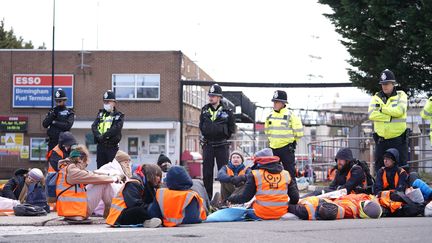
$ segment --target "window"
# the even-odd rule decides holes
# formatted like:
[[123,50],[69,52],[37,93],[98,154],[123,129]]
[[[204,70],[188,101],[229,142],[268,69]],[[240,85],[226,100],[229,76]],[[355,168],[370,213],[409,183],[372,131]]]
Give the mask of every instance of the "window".
[[163,134],[151,134],[150,137],[149,149],[149,153],[152,154],[158,154],[162,153],[166,154],[165,145],[165,135]]
[[160,74],[112,74],[112,86],[118,100],[160,100]]
[[45,138],[31,138],[30,141],[30,160],[36,161],[40,161],[45,160],[45,158],[48,148]]
[[191,86],[185,86],[183,92],[184,96],[183,100],[184,102],[193,106],[197,108],[201,108],[202,107],[206,104],[207,100],[207,93],[205,89],[200,86],[196,86],[195,85]]

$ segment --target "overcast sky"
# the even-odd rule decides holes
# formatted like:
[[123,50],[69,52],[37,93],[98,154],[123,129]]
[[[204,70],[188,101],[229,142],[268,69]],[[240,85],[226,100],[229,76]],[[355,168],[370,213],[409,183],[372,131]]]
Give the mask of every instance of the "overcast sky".
[[[291,1],[283,0],[266,1],[262,0],[220,0],[216,1],[198,0],[176,0],[140,1],[124,0],[120,1],[102,0],[56,0],[56,41],[55,46],[57,50],[81,50],[83,38],[85,50],[181,50],[217,81],[274,82],[349,82],[346,68],[349,55],[343,45],[339,43],[340,36],[335,32],[332,23],[321,14],[332,11],[326,6],[320,5],[314,0]],[[48,49],[52,49],[52,0],[0,0],[0,17],[5,19],[7,29],[13,27],[15,33],[27,40],[32,40],[36,47],[45,43]],[[367,102],[369,96],[359,90],[352,88],[341,89],[286,89],[292,107],[316,108],[321,104],[335,101],[350,102]],[[273,89],[245,89],[245,93],[254,101],[261,105],[271,105],[269,101],[273,93]]]

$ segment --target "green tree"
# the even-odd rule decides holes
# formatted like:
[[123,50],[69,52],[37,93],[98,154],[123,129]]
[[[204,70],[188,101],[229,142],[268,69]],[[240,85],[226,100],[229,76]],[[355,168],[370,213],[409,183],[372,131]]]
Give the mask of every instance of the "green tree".
[[328,5],[333,10],[333,14],[325,14],[335,26],[337,32],[343,36],[341,41],[352,57],[348,61],[352,68],[347,71],[354,85],[361,88],[372,94],[380,89],[378,83],[381,71],[387,68],[393,71],[402,89],[412,96],[421,92],[432,93],[432,5],[431,1],[413,0],[319,0],[319,3]]
[[[14,32],[12,28],[9,30],[5,30],[4,20],[0,20],[0,49],[33,49],[34,47],[31,41],[25,42],[22,37],[17,37]],[[43,45],[38,47],[38,49],[46,49],[45,44],[44,42]]]

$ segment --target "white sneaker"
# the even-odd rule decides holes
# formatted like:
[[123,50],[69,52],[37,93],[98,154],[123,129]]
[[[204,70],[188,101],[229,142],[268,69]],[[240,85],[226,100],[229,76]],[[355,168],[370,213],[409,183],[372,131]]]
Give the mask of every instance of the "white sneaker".
[[158,218],[151,218],[153,219],[146,220],[144,221],[143,226],[145,228],[156,228],[162,225],[162,220]]

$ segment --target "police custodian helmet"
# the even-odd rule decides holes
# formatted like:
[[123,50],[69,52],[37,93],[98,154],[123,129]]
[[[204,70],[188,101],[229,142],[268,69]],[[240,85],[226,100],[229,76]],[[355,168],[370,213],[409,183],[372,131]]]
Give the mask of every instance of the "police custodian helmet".
[[214,85],[211,85],[209,90],[208,95],[213,96],[217,96],[222,97],[222,91],[221,87],[217,84],[212,84]]
[[273,102],[275,101],[279,101],[284,103],[288,103],[287,98],[287,93],[284,91],[280,90],[276,90],[274,93],[273,97],[271,101]]
[[116,100],[114,92],[112,90],[107,90],[104,94],[103,96],[103,100],[106,101],[114,101]]
[[395,77],[393,72],[388,69],[385,69],[381,74],[379,84],[388,83],[386,82],[391,82],[395,83],[396,81]]
[[55,96],[54,99],[57,100],[67,100],[67,97],[65,91],[60,88],[55,92]]

